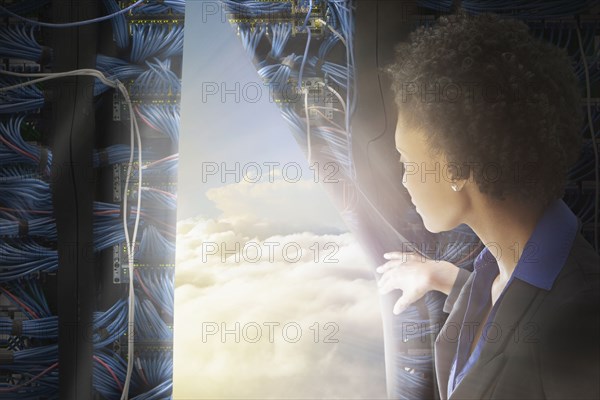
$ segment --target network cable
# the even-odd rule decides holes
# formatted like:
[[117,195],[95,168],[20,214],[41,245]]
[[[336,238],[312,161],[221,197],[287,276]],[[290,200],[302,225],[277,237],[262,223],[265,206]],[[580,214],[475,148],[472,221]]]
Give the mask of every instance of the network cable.
[[3,6],[0,6],[0,15],[5,14],[33,25],[51,28],[69,28],[87,25],[109,20],[119,15],[125,14],[145,2],[147,0],[137,0],[136,2],[121,10],[102,17],[95,18],[83,21],[64,23],[50,23],[29,19],[21,16]]
[[599,172],[600,167],[598,150],[596,140],[596,135],[593,126],[593,122],[591,110],[591,93],[589,72],[580,32],[578,24],[576,26],[576,31],[578,39],[579,47],[584,68],[585,74],[586,100],[587,98],[586,106],[587,112],[588,124],[590,131],[590,135],[594,156],[595,186],[594,217],[594,247],[597,253],[598,251],[598,213],[599,193],[600,189],[599,185],[600,181]]
[[[0,88],[0,93],[36,84],[44,81],[66,77],[75,76],[92,76],[100,79],[103,83],[120,91],[128,106],[130,119],[130,156],[127,169],[125,188],[125,194],[129,189],[130,178],[132,174],[132,168],[134,153],[134,146],[137,144],[138,165],[143,165],[142,161],[142,143],[132,103],[127,90],[123,84],[117,80],[112,81],[106,78],[100,71],[91,69],[81,69],[62,73],[30,74],[26,74],[14,73],[0,70],[0,74],[22,78],[37,78],[28,81]],[[133,279],[130,279],[129,287],[128,324],[128,361],[127,373],[123,388],[122,400],[126,400],[128,397],[129,388],[133,366],[134,347],[135,305],[135,295]],[[123,215],[123,224],[127,249],[129,270],[132,275],[135,271],[134,258],[134,247],[136,240],[140,217],[139,213],[135,215],[135,222],[132,236],[130,238],[126,214]],[[138,185],[137,202],[137,210],[141,209],[141,185]],[[123,209],[127,210],[127,202],[128,196],[123,196]],[[142,171],[138,168],[138,175],[141,182],[142,177]]]
[[18,58],[35,62],[42,62],[42,55],[44,51],[49,53],[47,58],[51,58],[51,49],[43,48],[38,43],[35,38],[35,32],[36,28],[32,26],[20,25],[9,25],[7,29],[0,31],[0,58]]
[[36,165],[49,177],[50,172],[50,167],[52,163],[52,153],[46,148],[26,142],[21,135],[21,130],[27,114],[17,114],[5,122],[0,122],[0,143],[7,147],[12,155],[11,163],[21,162]]
[[131,61],[135,63],[139,63],[152,57],[160,56],[163,58],[167,58],[182,54],[184,31],[182,25],[159,24],[131,24],[132,38],[132,45],[130,57]]
[[132,10],[132,14],[143,14],[151,16],[157,14],[159,15],[164,14],[184,14],[185,10],[185,0],[160,0],[162,1],[150,2],[146,2],[142,4],[138,7]]
[[[107,11],[115,17],[111,19],[111,23],[113,28],[113,35],[116,43],[119,48],[126,48],[129,46],[130,40],[128,28],[126,19],[124,13],[118,13],[121,9],[119,5],[116,0],[103,0],[103,3]],[[144,7],[141,4],[140,7]]]

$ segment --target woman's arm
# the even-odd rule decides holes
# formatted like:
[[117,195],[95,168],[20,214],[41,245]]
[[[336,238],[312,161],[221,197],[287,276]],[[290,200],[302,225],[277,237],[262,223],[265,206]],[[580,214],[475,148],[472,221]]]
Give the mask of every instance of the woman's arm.
[[469,271],[460,269],[450,262],[423,258],[413,254],[398,252],[390,252],[383,255],[390,261],[378,267],[376,271],[383,274],[378,282],[380,293],[384,294],[396,289],[401,289],[403,294],[396,303],[393,310],[394,314],[399,314],[411,304],[418,300],[427,292],[431,290],[436,290],[449,295],[444,305],[444,312],[449,312],[457,298],[460,291],[470,275]]

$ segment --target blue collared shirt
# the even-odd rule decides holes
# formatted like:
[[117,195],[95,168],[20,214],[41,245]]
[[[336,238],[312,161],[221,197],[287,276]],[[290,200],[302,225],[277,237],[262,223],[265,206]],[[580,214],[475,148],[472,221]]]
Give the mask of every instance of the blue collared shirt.
[[[550,290],[566,261],[576,235],[580,228],[581,222],[562,199],[558,199],[549,205],[540,219],[526,245],[510,278],[492,309],[486,321],[482,321],[485,311],[489,309],[491,302],[491,292],[492,284],[499,272],[499,268],[493,254],[498,254],[499,248],[487,244],[474,261],[474,272],[473,281],[464,318],[459,335],[457,350],[450,371],[448,386],[448,398],[480,356],[487,332],[486,327],[493,319],[497,309],[507,289],[515,278],[519,279],[541,289]],[[469,353],[478,326],[484,323],[481,335],[471,355]],[[509,249],[503,249],[502,257],[510,256]]]

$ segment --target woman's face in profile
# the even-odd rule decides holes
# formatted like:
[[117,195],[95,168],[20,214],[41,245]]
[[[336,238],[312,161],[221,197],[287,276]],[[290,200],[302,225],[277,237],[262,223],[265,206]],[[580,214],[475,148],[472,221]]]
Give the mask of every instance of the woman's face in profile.
[[430,148],[422,134],[418,132],[405,130],[398,123],[395,135],[396,148],[400,155],[400,160],[404,166],[404,173],[402,177],[402,184],[406,187],[417,212],[422,218],[425,228],[432,233],[452,230],[459,225],[467,204],[465,193],[452,191],[450,177],[445,157],[441,154],[430,154]]

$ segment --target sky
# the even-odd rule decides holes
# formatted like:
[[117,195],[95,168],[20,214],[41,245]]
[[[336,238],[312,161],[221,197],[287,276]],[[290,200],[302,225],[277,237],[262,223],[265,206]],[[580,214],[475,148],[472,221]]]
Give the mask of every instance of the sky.
[[177,257],[175,301],[174,399],[308,399],[315,398],[374,399],[386,397],[382,328],[377,288],[366,256],[348,230],[320,184],[316,183],[304,156],[242,46],[235,30],[224,17],[217,2],[197,0],[187,2],[185,32],[178,196]]
[[[262,82],[250,58],[244,50],[234,28],[226,19],[220,8],[220,2],[211,0],[205,1],[187,1],[185,33],[180,148],[179,181],[184,183],[179,188],[178,219],[185,219],[201,213],[214,216],[217,211],[205,195],[208,188],[243,180],[225,172],[234,170],[238,162],[240,170],[251,162],[258,163],[262,174],[269,174],[269,169],[265,162],[271,162],[274,167],[288,165],[289,175],[293,179],[292,168],[296,164],[302,167],[301,176],[308,178],[312,174],[301,151],[271,98],[268,89]],[[217,170],[213,172],[216,163]]]

